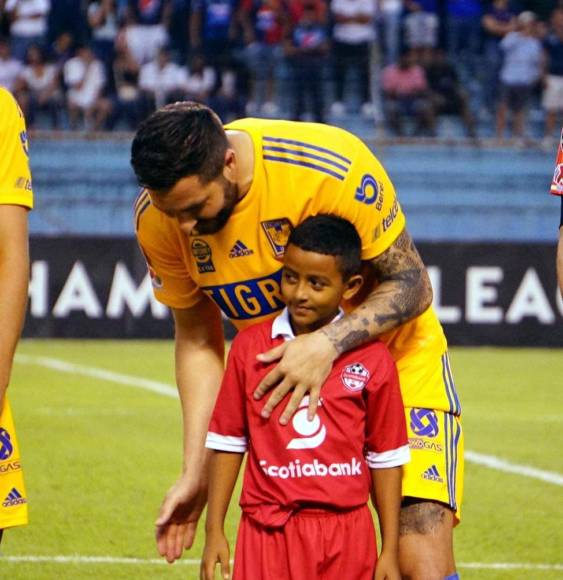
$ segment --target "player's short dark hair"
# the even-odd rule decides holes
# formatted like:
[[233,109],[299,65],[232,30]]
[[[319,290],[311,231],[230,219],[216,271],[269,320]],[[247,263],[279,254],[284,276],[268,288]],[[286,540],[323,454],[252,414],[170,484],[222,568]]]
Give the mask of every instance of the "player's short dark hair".
[[206,184],[220,175],[224,167],[225,153],[228,147],[227,137],[219,117],[207,106],[193,102],[178,102],[159,109],[141,123],[134,138],[131,149],[131,163],[140,185],[157,191],[170,189],[181,179],[188,176],[196,175]]
[[347,220],[333,214],[319,214],[307,218],[292,231],[288,239],[287,245],[293,245],[303,250],[336,257],[343,279],[347,280],[352,276],[360,273],[362,264],[361,257],[361,239],[355,227]]

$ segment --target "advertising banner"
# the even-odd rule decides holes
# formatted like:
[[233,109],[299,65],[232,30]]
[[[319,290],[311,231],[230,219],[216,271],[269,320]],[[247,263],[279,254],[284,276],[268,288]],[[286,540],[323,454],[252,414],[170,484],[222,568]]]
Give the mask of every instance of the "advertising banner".
[[[434,305],[451,345],[539,346],[563,346],[563,305],[557,286],[555,267],[555,244],[521,244],[419,243],[418,248],[428,268],[434,290]],[[173,324],[168,309],[154,299],[150,276],[135,240],[129,238],[69,237],[63,238],[31,238],[32,260],[28,312],[24,337],[145,338],[173,337]],[[227,326],[227,336],[233,336],[232,328]]]

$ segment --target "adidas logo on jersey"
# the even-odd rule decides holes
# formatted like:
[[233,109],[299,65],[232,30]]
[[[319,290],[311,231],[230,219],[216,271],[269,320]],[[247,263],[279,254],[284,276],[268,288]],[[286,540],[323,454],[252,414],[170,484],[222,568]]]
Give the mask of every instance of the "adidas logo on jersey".
[[241,240],[237,240],[233,246],[229,253],[229,258],[232,258],[248,256],[254,254],[253,250],[247,248],[245,244]]
[[423,472],[422,477],[424,479],[441,483],[443,482],[443,479],[440,475],[436,466],[432,464],[432,466],[428,468]]
[[9,507],[13,507],[18,505],[27,503],[27,499],[23,498],[19,491],[14,487],[8,494],[2,504],[2,506],[6,508]]

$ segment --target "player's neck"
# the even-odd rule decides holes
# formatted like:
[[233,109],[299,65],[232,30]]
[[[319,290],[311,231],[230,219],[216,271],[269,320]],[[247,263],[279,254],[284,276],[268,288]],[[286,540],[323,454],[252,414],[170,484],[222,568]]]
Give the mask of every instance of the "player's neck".
[[295,322],[290,313],[289,318],[291,327],[295,336],[311,333],[331,323],[339,313],[339,307],[334,312],[329,315],[307,325],[300,325]]
[[227,135],[230,145],[235,152],[237,167],[237,176],[236,181],[239,193],[239,200],[243,198],[248,192],[252,184],[254,173],[254,146],[251,138],[247,133],[240,131],[227,131]]

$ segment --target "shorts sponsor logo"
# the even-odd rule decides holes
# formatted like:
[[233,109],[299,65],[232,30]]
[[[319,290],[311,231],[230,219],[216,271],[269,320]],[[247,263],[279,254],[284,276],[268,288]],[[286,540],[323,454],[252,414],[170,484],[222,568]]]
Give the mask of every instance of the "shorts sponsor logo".
[[292,230],[292,224],[288,218],[281,218],[272,220],[262,221],[261,225],[276,258],[282,258],[284,254],[287,241]]
[[436,442],[421,438],[411,437],[413,438],[409,438],[409,445],[410,449],[414,450],[431,451],[438,453],[443,453],[443,445]]
[[22,496],[18,490],[14,487],[8,494],[1,505],[6,508],[13,507],[27,503],[27,500]]
[[191,247],[192,253],[195,259],[199,273],[203,274],[204,273],[214,272],[215,270],[212,260],[212,252],[210,246],[202,239],[197,238],[192,241]]
[[354,363],[344,368],[341,375],[341,379],[345,387],[349,390],[353,392],[362,390],[366,385],[370,375],[369,371],[360,363]]
[[427,409],[413,408],[410,412],[410,428],[415,434],[421,437],[429,437],[431,438],[437,436],[439,432],[438,420],[436,414],[433,410]]
[[422,478],[426,480],[432,481],[434,482],[443,483],[443,479],[440,474],[436,466],[432,464],[432,466],[426,469],[422,474]]
[[365,174],[362,178],[360,185],[356,190],[355,195],[356,200],[367,205],[371,205],[375,204],[375,208],[379,211],[381,211],[383,204],[383,185],[379,182],[370,174]]
[[11,439],[10,433],[4,428],[0,428],[0,461],[4,461],[10,458],[13,452],[13,445]]
[[309,396],[305,396],[302,401],[292,420],[292,425],[299,437],[292,439],[287,445],[286,449],[312,449],[320,446],[325,440],[327,431],[326,426],[322,425],[319,414],[316,414],[312,421],[309,421],[307,416],[309,400]]
[[0,464],[0,476],[19,471],[21,470],[21,464],[19,460]]
[[285,479],[291,478],[316,477],[362,476],[362,461],[352,457],[350,462],[325,464],[315,459],[311,462],[303,463],[299,460],[292,461],[285,465],[280,466],[276,465],[269,465],[266,460],[260,460],[260,465],[265,474],[270,477]]

